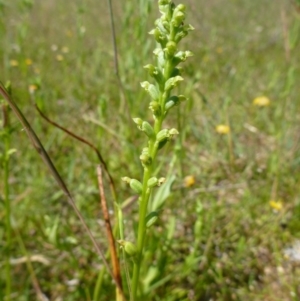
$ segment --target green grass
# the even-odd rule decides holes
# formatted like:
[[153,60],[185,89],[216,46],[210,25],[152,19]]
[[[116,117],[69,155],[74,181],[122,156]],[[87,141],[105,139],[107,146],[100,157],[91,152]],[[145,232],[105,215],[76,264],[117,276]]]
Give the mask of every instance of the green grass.
[[[299,15],[291,4],[265,0],[199,1],[186,1],[188,21],[197,29],[184,40],[182,48],[191,50],[195,55],[184,67],[185,82],[180,91],[190,99],[181,106],[179,115],[174,109],[167,122],[169,127],[178,127],[178,115],[181,136],[165,149],[159,160],[161,173],[177,176],[159,219],[148,237],[146,257],[147,267],[140,272],[144,280],[145,299],[158,301],[207,300],[229,301],[234,300],[296,300],[300,299],[299,268],[284,256],[284,249],[300,238],[299,207],[300,153],[299,142],[300,102]],[[107,5],[105,1],[31,1],[0,1],[0,81],[11,81],[14,98],[36,131],[71,190],[82,213],[98,240],[107,244],[100,208],[95,167],[98,162],[93,152],[43,121],[32,106],[35,101],[49,117],[98,145],[116,182],[117,190],[122,201],[130,197],[133,193],[120,179],[124,176],[141,178],[139,154],[144,138],[127,114],[150,120],[147,96],[138,84],[149,76],[142,66],[149,63],[154,44],[147,34],[158,15],[156,5],[150,1],[115,1],[114,6],[121,79],[126,93],[121,94],[115,74]],[[35,300],[36,292],[33,288],[32,278],[33,272],[41,289],[52,300],[92,300],[99,269],[103,268],[75,215],[34,150],[16,118],[11,114],[10,118],[13,131],[10,138],[10,147],[18,150],[10,158],[9,183],[12,219],[11,256],[16,259],[39,255],[32,263],[33,271],[26,264],[14,261],[11,267],[12,300]],[[0,300],[4,298],[6,244],[4,195],[5,180],[0,185]],[[137,224],[138,207],[135,203],[124,212],[126,237],[133,242]],[[114,300],[114,288],[109,277],[105,274],[99,300]],[[285,58],[282,11],[284,9],[290,48],[290,61]],[[216,133],[215,126],[229,123],[233,150],[228,147],[228,136]],[[269,97],[271,105],[263,108],[253,106],[252,99],[262,95]],[[284,207],[276,214],[269,204],[269,200],[282,201]],[[197,182],[191,187],[184,187],[184,178],[187,174],[194,176]],[[0,135],[0,154],[5,151],[5,142]],[[39,88],[31,95],[28,90],[30,84]],[[108,203],[113,207],[112,199],[107,188]],[[0,179],[4,179],[4,170],[1,164]],[[11,60],[16,60],[19,66],[11,67]],[[32,59],[32,65],[26,65],[26,59]],[[90,120],[99,120],[104,127]]]

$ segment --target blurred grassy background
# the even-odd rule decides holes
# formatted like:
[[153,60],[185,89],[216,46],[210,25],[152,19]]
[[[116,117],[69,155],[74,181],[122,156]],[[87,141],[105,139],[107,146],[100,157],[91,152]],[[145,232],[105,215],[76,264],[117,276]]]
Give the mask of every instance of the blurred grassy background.
[[[160,175],[174,175],[175,179],[158,223],[150,235],[146,259],[148,271],[144,271],[145,300],[217,300],[221,301],[242,300],[300,300],[298,248],[295,244],[300,237],[300,199],[299,195],[300,163],[300,99],[299,70],[300,15],[292,1],[242,0],[186,0],[188,21],[196,28],[180,46],[193,52],[195,56],[183,66],[185,80],[179,91],[190,98],[180,109],[172,111],[167,126],[180,128],[181,137],[167,148],[161,156]],[[125,91],[120,90],[115,73],[108,6],[105,1],[68,1],[0,0],[0,81],[11,80],[13,96],[33,126],[73,193],[80,209],[99,241],[105,241],[95,173],[97,159],[93,152],[43,121],[33,107],[34,101],[51,118],[97,145],[116,181],[120,199],[126,200],[132,193],[119,179],[123,176],[141,178],[141,168],[138,157],[145,139],[128,116],[152,119],[148,106],[149,100],[138,83],[149,79],[143,66],[153,61],[152,52],[155,46],[148,34],[158,16],[156,1],[138,0],[115,2],[114,7],[121,80]],[[92,300],[95,285],[101,265],[74,214],[29,142],[16,117],[10,116],[13,129],[11,146],[17,149],[11,160],[10,185],[12,205],[13,228],[19,230],[29,255],[38,255],[31,260],[42,291],[52,300]],[[12,273],[14,300],[35,300],[35,293],[24,260],[14,260]],[[0,222],[0,296],[4,288],[5,226]],[[135,203],[125,212],[127,237],[133,240],[137,208]],[[113,300],[113,287],[108,276],[104,279],[100,300]],[[23,259],[25,254],[15,233],[13,239],[13,259]],[[270,102],[268,106],[257,106],[252,101],[259,96],[266,96]],[[3,184],[0,180],[0,221],[4,218]],[[229,133],[217,133],[217,125],[229,125]],[[0,139],[0,153],[5,147]]]

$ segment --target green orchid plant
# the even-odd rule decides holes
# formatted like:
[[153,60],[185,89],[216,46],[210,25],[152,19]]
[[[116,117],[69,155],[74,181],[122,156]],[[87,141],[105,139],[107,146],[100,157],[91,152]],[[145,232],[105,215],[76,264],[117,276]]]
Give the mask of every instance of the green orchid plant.
[[141,83],[142,88],[148,93],[151,99],[149,107],[153,115],[153,125],[139,118],[132,118],[138,128],[146,135],[147,143],[143,149],[140,156],[140,160],[143,167],[143,179],[141,181],[127,177],[122,178],[139,196],[139,218],[137,240],[136,247],[130,247],[131,254],[134,249],[134,264],[131,282],[132,295],[130,300],[136,300],[144,247],[147,229],[157,217],[150,211],[148,205],[152,191],[156,187],[162,185],[165,181],[164,177],[158,178],[153,175],[156,167],[156,160],[158,152],[165,146],[167,142],[180,133],[174,128],[169,129],[163,127],[163,123],[170,110],[185,100],[185,96],[173,94],[173,90],[183,81],[179,64],[193,55],[190,51],[182,51],[178,49],[178,44],[188,33],[194,29],[191,25],[185,25],[184,22],[186,17],[185,13],[186,7],[182,4],[176,5],[169,0],[159,0],[158,3],[161,17],[155,21],[155,28],[149,33],[155,37],[157,44],[157,48],[153,51],[156,61],[156,65],[148,64],[144,68],[148,70],[149,74],[153,79],[154,83],[146,81]]

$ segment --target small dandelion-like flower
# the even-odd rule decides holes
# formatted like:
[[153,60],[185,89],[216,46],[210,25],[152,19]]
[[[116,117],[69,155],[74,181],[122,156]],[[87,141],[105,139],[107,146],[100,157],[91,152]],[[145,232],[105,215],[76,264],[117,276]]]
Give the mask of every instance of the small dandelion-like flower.
[[10,60],[10,66],[15,67],[17,67],[19,64],[20,63],[16,60]]
[[222,125],[217,125],[215,129],[217,133],[224,135],[228,134],[230,131],[230,127],[228,125],[224,125],[220,124]]
[[60,54],[59,53],[56,57],[56,60],[59,61],[63,61],[64,59],[64,57]]
[[194,185],[196,181],[195,182],[195,177],[193,175],[189,175],[185,177],[184,180],[184,186],[186,187],[190,187]]
[[271,200],[269,203],[270,207],[276,211],[277,211],[277,212],[282,210],[283,209],[283,205],[282,201],[278,200],[279,201]]
[[27,58],[26,60],[25,58],[25,63],[28,67],[29,66],[33,64],[33,61],[31,59]]
[[32,94],[38,89],[38,86],[34,84],[32,84],[28,86],[29,93]]
[[65,53],[69,53],[69,48],[65,46],[63,48],[62,46],[61,52],[67,54]]
[[271,103],[269,98],[265,96],[258,96],[260,97],[256,97],[253,101],[253,105],[261,107],[267,106],[271,105],[269,104]]

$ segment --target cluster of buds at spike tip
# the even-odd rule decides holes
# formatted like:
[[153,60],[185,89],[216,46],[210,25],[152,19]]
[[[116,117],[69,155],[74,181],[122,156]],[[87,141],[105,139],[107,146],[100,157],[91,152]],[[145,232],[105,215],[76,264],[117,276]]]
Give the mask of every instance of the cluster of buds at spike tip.
[[[166,103],[165,97],[161,97],[165,92],[165,95],[169,95],[170,91],[178,85],[183,79],[180,75],[180,69],[177,65],[193,55],[191,51],[182,51],[178,50],[178,44],[180,40],[188,34],[188,32],[194,29],[191,25],[185,25],[184,23],[186,18],[185,13],[186,7],[182,4],[176,5],[170,0],[158,0],[159,8],[161,13],[161,17],[155,21],[155,28],[149,32],[154,36],[159,46],[153,52],[157,60],[157,67],[150,64],[145,66],[149,73],[156,81],[156,85],[151,84],[148,82],[142,82],[141,85],[151,97],[152,101],[150,107],[155,118],[160,117]],[[168,103],[167,110],[175,105]]]
[[141,194],[142,194],[143,187],[141,182],[135,179],[132,179],[128,177],[122,177],[122,181],[123,181],[128,184],[130,185],[130,186],[136,193]]

